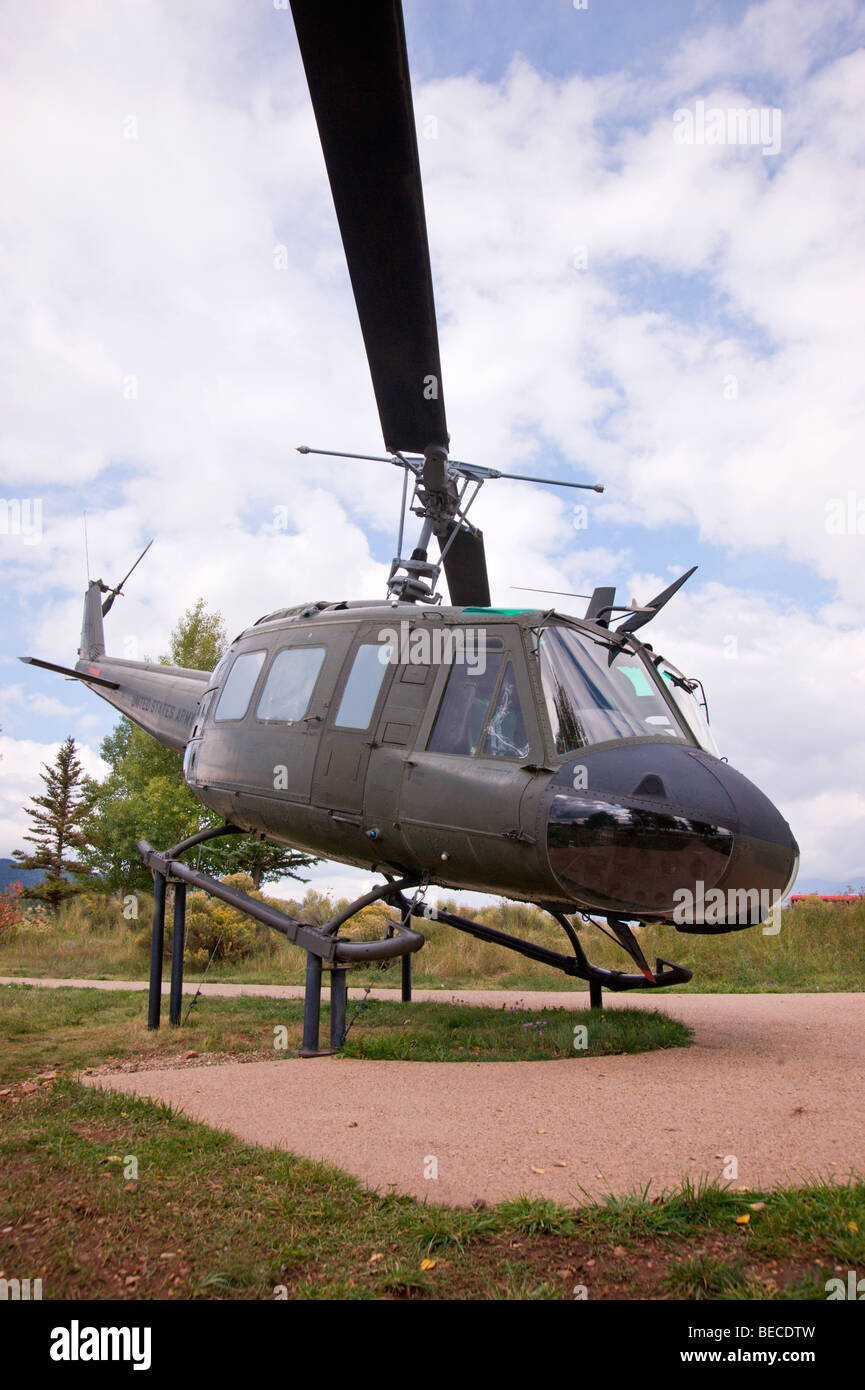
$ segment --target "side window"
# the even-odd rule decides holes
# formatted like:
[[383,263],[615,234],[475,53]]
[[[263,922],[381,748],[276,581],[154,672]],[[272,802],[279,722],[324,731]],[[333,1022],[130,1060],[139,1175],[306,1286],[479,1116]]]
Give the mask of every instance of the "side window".
[[357,649],[349,676],[344,688],[334,723],[336,727],[366,729],[370,723],[392,654],[392,648],[377,643],[362,645]]
[[278,652],[270,668],[257,708],[257,717],[263,720],[296,721],[305,714],[317,678],[323,662],[326,649],[322,647],[300,647],[286,649]]
[[477,749],[501,666],[503,656],[499,653],[487,653],[485,671],[473,675],[475,669],[462,663],[452,665],[444,694],[428,744],[429,751],[453,754],[472,755]]
[[265,658],[265,651],[242,653],[235,660],[221,693],[215,714],[216,721],[242,719],[246,712],[260,671]]
[[527,756],[529,748],[513,664],[509,661],[506,668],[488,727],[482,750],[484,755],[507,758],[521,758]]

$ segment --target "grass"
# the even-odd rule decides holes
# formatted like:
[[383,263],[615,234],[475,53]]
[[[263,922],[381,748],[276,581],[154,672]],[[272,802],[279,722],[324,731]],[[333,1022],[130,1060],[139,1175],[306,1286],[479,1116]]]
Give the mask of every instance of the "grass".
[[[455,1004],[415,1003],[408,1005],[379,1001],[366,1003],[360,1024],[352,1028],[344,1054],[353,1057],[426,1061],[473,1061],[544,1060],[640,1052],[689,1044],[692,1030],[659,1012],[642,1009],[617,1009],[595,1016],[588,1010],[553,1009],[517,1010]],[[575,1029],[585,1027],[585,1047],[575,1048]]]
[[[765,936],[759,927],[712,938],[678,933],[672,925],[646,928],[639,933],[643,950],[652,963],[657,955],[676,961],[694,971],[694,980],[676,992],[865,991],[865,899],[855,906],[835,906],[812,899],[784,912],[779,935]],[[0,939],[0,975],[41,976],[146,980],[149,960],[142,946],[150,911],[150,901],[141,897],[137,922],[124,921],[118,900],[74,900],[63,908],[55,922],[34,919]],[[570,981],[552,969],[491,944],[481,942],[433,921],[422,923],[427,944],[415,958],[415,983],[418,988],[583,989],[582,981]],[[266,931],[253,954],[235,966],[216,961],[208,974],[208,981],[302,984],[304,972],[303,952]],[[471,915],[500,928],[561,950],[568,950],[562,931],[544,914],[526,905],[504,902]],[[591,960],[607,968],[631,968],[625,956],[591,925],[582,927],[581,936]],[[396,974],[367,970],[352,972],[352,984],[392,984]],[[329,908],[317,899],[312,904],[316,920]]]
[[[253,998],[200,997],[184,1027],[146,1031],[146,996],[140,992],[0,985],[0,1079],[8,1083],[45,1070],[71,1075],[76,1070],[131,1058],[155,1065],[187,1051],[280,1059],[301,1047],[302,1001]],[[445,1003],[399,1003],[368,1001],[350,1030],[344,1050],[345,1056],[424,1061],[480,1061],[571,1059],[687,1045],[691,1037],[688,1027],[653,1010],[614,1010],[594,1018],[589,1011],[492,1009]],[[575,1047],[575,1026],[586,1027],[585,1047]],[[322,1008],[322,1043],[328,1037],[328,1009]]]
[[[685,1184],[667,1193],[635,1192],[572,1208],[529,1196],[471,1209],[435,1206],[407,1197],[371,1192],[346,1173],[281,1150],[252,1146],[147,1099],[83,1087],[70,1073],[129,1058],[158,1063],[185,1051],[274,1056],[274,1028],[285,1024],[290,1040],[299,1038],[299,1001],[200,999],[188,1028],[146,1033],[141,992],[16,987],[0,993],[0,1277],[42,1279],[44,1298],[357,1299],[825,1299],[827,1280],[865,1268],[865,1184],[815,1181],[799,1188],[742,1193],[711,1183]],[[417,1035],[421,1053],[477,1059],[478,1055],[539,1056],[552,1047],[559,1011],[470,1010],[462,1006],[372,1003],[351,1030],[358,1056],[386,1045],[395,1056]],[[600,1051],[633,1046],[630,1027],[652,1018],[644,1010],[617,1036],[601,1027],[628,1017],[618,1013],[588,1021],[589,1039]],[[567,1055],[577,1057],[571,1045],[576,1015],[568,1015]],[[662,1032],[655,1045],[677,1045],[686,1039]],[[522,1025],[546,1020],[543,1031]]]
[[[654,1198],[638,1193],[572,1209],[528,1196],[476,1210],[431,1206],[408,1197],[374,1194],[340,1171],[278,1150],[249,1146],[148,1100],[91,1090],[67,1079],[0,1095],[4,1111],[0,1158],[0,1275],[43,1279],[44,1298],[313,1299],[572,1299],[583,1291],[588,1298],[826,1299],[826,1280],[865,1266],[865,1185],[814,1183],[799,1189],[750,1194],[688,1184]],[[129,1159],[136,1158],[138,1177],[130,1177]],[[744,1212],[751,1218],[746,1227],[735,1222]]]

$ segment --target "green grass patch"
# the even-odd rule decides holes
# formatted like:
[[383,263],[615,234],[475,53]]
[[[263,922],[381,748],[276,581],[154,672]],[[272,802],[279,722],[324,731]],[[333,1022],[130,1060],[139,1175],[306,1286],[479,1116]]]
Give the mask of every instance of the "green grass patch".
[[[300,1000],[200,997],[182,1028],[167,1025],[167,999],[163,999],[163,1027],[151,1033],[146,1029],[146,996],[144,992],[9,985],[0,987],[0,1078],[9,1081],[46,1071],[69,1072],[132,1058],[154,1065],[187,1052],[282,1058],[301,1048],[303,1006]],[[691,1035],[688,1027],[656,1011],[615,1009],[595,1016],[590,1011],[503,1009],[444,1003],[397,1003],[368,1000],[350,1029],[344,1051],[346,1056],[419,1061],[483,1061],[571,1059],[686,1045]],[[321,1040],[326,1045],[330,1015],[326,1006],[322,1010]],[[191,1001],[184,999],[184,1017]]]
[[369,1000],[346,1040],[345,1055],[353,1057],[423,1061],[489,1061],[546,1060],[628,1053],[688,1045],[693,1034],[687,1026],[655,1010],[618,1008],[598,1014],[590,1010],[506,1008],[460,1004],[414,1003],[409,1005]]

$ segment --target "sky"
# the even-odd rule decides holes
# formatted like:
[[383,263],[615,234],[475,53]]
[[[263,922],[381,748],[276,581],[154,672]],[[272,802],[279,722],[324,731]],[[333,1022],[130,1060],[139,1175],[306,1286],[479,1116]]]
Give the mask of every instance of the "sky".
[[[861,364],[865,359],[865,9],[851,0],[716,2],[406,0],[405,11],[440,331],[444,389],[454,456],[487,466],[605,484],[603,497],[504,481],[487,484],[472,513],[485,532],[494,603],[534,602],[516,585],[583,593],[615,583],[620,601],[646,600],[695,563],[698,571],[650,629],[653,645],[705,685],[720,750],[778,804],[802,846],[800,884],[828,891],[865,883],[865,493]],[[383,442],[290,13],[281,3],[49,0],[38,7],[12,0],[0,10],[0,300],[5,328],[0,341],[0,858],[22,844],[25,805],[62,739],[74,735],[87,771],[100,774],[99,745],[116,716],[89,691],[17,662],[25,653],[68,664],[76,655],[86,574],[82,513],[87,510],[90,572],[116,583],[151,536],[156,542],[105,624],[111,654],[158,657],[180,615],[202,595],[234,635],[267,611],[311,599],[382,596],[398,518],[400,475],[385,465],[303,459],[296,444],[379,454]],[[315,886],[362,892],[369,879],[341,866],[320,865]]]

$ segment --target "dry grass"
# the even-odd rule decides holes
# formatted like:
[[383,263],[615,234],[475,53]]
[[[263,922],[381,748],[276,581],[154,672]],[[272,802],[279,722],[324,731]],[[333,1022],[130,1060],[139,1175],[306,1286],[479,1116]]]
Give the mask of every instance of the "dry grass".
[[[715,937],[680,934],[670,925],[642,929],[639,939],[651,964],[658,955],[693,969],[694,981],[681,989],[714,992],[864,991],[865,987],[865,899],[853,906],[834,906],[811,899],[783,913],[780,933],[766,936],[760,927]],[[22,926],[0,939],[0,974],[138,980],[148,977],[148,957],[142,945],[153,904],[143,896],[138,902],[138,919],[124,920],[122,899],[82,897],[65,904],[56,918],[33,912]],[[549,967],[431,921],[420,923],[428,942],[414,962],[417,987],[549,989],[571,988],[564,977]],[[263,929],[253,954],[237,965],[213,964],[207,979],[254,983],[303,983],[304,957],[300,950]],[[468,914],[497,928],[568,953],[564,934],[549,917],[529,905],[506,902]],[[605,968],[629,969],[626,956],[591,924],[580,928],[588,957]],[[333,907],[318,895],[309,895],[303,906],[286,904],[310,920],[323,920]],[[342,934],[381,935],[384,914],[378,911]],[[353,972],[352,983],[396,984],[396,970],[384,974],[368,970]]]

